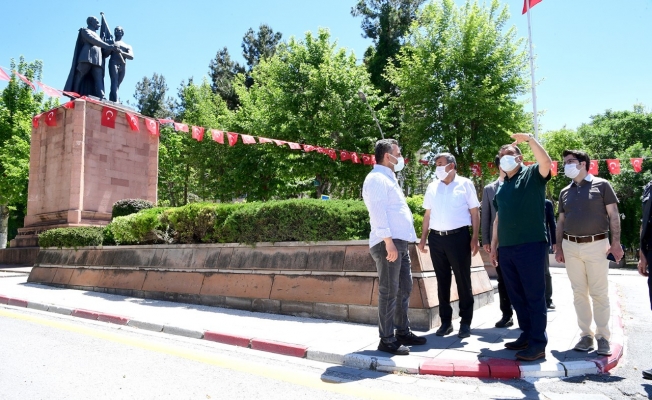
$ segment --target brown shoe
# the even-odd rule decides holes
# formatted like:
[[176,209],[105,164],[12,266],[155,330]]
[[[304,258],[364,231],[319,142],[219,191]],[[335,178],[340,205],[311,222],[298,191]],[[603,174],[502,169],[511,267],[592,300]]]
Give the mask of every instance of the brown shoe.
[[540,350],[530,347],[526,349],[517,353],[516,354],[516,359],[524,361],[534,361],[543,358],[545,358],[545,348],[544,350]]
[[504,343],[504,347],[510,350],[523,350],[527,348],[528,346],[528,341],[520,338],[515,341]]

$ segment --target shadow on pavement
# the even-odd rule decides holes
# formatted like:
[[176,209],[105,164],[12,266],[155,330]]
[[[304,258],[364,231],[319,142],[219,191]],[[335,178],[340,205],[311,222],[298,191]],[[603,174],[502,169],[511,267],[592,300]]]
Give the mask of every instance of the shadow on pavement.
[[563,378],[564,382],[573,383],[596,382],[605,383],[621,382],[627,378],[619,376],[608,374],[594,375],[586,375],[578,376]]

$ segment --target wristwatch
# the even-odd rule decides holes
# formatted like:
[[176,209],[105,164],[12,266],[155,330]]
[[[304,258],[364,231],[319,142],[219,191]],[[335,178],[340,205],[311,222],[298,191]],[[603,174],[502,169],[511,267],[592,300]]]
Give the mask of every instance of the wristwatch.
[[533,136],[532,134],[528,134],[528,139],[526,140],[525,141],[529,143],[530,139],[534,138],[533,137]]

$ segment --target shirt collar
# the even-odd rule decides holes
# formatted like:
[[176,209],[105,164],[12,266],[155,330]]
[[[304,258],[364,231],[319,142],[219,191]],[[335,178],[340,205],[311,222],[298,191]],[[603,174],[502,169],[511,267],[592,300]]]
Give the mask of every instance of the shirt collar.
[[394,172],[389,168],[385,166],[379,164],[375,164],[373,168],[374,171],[381,173],[395,181],[397,180],[397,179]]
[[518,171],[510,178],[507,176],[505,176],[503,183],[506,182],[511,181],[517,178],[524,169],[525,168],[529,167],[521,163],[518,168]]

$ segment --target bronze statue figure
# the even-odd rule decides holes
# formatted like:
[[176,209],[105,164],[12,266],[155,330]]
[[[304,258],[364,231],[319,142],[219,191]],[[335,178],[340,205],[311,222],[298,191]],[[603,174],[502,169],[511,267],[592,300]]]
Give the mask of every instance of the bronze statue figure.
[[126,69],[126,59],[133,60],[133,50],[131,46],[122,41],[122,38],[124,34],[124,30],[121,26],[117,26],[114,31],[115,35],[115,40],[114,45],[116,48],[111,54],[109,61],[109,73],[111,81],[111,87],[109,99],[114,102],[118,102],[118,90],[124,78]]

